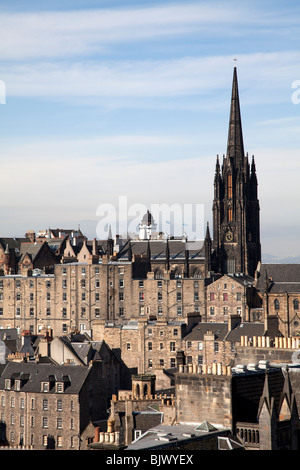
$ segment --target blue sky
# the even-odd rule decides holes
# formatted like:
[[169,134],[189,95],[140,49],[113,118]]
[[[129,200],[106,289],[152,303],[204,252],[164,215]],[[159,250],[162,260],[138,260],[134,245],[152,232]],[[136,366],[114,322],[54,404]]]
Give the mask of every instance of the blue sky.
[[[229,110],[234,57],[237,62],[245,151],[255,155],[259,185],[263,259],[285,259],[300,255],[299,239],[300,227],[300,106],[299,102],[300,76],[300,4],[296,1],[140,1],[17,1],[0,1],[0,79],[2,86],[2,101],[0,105],[1,166],[0,181],[2,194],[0,212],[1,236],[23,236],[27,229],[39,230],[49,227],[75,228],[79,225],[90,238],[96,236],[97,208],[106,202],[117,207],[120,196],[126,196],[129,206],[136,204],[204,204],[205,221],[211,222],[215,157],[226,152]],[[5,104],[3,97],[3,84],[5,88]]]

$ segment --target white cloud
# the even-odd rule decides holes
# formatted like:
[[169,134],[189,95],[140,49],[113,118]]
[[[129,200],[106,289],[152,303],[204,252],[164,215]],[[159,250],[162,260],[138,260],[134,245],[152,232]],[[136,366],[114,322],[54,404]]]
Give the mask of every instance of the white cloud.
[[[63,99],[93,97],[111,98],[126,97],[150,97],[191,96],[197,94],[205,98],[206,94],[219,88],[228,88],[231,79],[232,69],[232,57],[226,56],[213,56],[209,57],[188,57],[170,60],[143,60],[103,61],[99,64],[93,61],[87,61],[74,63],[60,62],[47,62],[28,64],[8,64],[0,67],[0,74],[6,84],[7,100],[12,96],[29,96],[48,98],[59,97]],[[239,80],[247,91],[243,102],[247,101],[274,102],[286,101],[288,94],[290,103],[293,91],[291,86],[298,74],[298,64],[300,60],[300,51],[290,52],[284,51],[275,53],[246,54],[239,56]],[[224,72],[219,74],[220,68]],[[251,88],[251,97],[248,93]],[[255,66],[255,74],[252,73]]]
[[2,59],[18,59],[42,57],[56,57],[73,56],[104,51],[108,44],[119,42],[161,37],[166,35],[183,34],[193,31],[199,34],[204,27],[207,32],[214,25],[221,27],[245,19],[243,12],[229,5],[225,9],[221,1],[213,4],[206,2],[199,4],[187,3],[140,8],[83,10],[55,12],[17,13],[5,13],[0,16],[1,29],[0,40],[0,52]]

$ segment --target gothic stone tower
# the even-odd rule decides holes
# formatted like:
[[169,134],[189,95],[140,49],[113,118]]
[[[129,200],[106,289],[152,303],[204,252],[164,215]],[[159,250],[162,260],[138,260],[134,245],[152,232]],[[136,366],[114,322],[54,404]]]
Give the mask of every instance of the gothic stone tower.
[[261,258],[259,215],[259,203],[257,195],[257,181],[254,157],[252,157],[251,167],[247,155],[244,154],[244,148],[239,100],[238,84],[236,67],[234,67],[228,137],[227,154],[223,158],[222,168],[217,157],[214,185],[213,218],[213,239],[214,267],[215,271],[221,273],[242,273],[253,276],[258,262]]

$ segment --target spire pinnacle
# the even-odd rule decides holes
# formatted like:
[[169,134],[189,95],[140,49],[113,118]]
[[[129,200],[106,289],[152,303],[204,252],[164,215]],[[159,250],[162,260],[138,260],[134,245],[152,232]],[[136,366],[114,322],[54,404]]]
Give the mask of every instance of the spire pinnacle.
[[243,159],[244,155],[244,149],[241,118],[239,99],[239,96],[237,74],[236,66],[234,66],[231,102],[229,124],[228,140],[227,149],[227,157],[232,157],[235,161]]

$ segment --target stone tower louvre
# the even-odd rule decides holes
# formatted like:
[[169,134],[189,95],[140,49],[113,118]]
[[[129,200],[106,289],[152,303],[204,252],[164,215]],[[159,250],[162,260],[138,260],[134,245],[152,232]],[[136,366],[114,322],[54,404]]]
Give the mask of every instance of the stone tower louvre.
[[234,66],[228,137],[227,152],[223,157],[222,166],[217,156],[214,186],[213,217],[213,239],[214,271],[222,273],[242,273],[253,276],[258,262],[261,258],[259,216],[259,203],[257,195],[257,180],[254,156],[250,165],[248,155],[244,153],[244,147],[239,98],[238,84],[236,67]]

